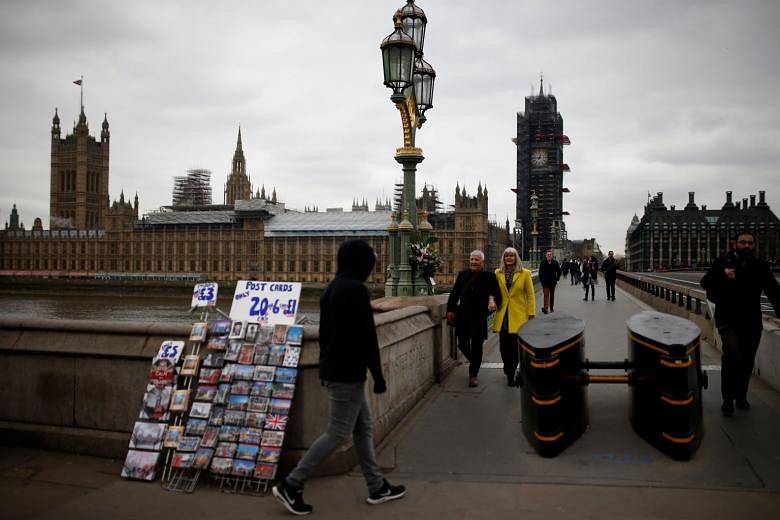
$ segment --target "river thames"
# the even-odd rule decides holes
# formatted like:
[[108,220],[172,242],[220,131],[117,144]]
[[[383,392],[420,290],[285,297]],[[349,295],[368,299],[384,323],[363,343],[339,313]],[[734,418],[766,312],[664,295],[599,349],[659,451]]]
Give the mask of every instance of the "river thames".
[[[167,291],[163,294],[156,294],[152,289],[146,296],[137,293],[91,294],[72,293],[65,291],[56,294],[18,291],[12,292],[0,291],[0,316],[5,318],[60,319],[189,323],[199,317],[198,310],[190,314],[191,292],[183,289],[180,296]],[[307,322],[318,322],[319,312],[317,298],[302,299],[297,316],[298,321],[305,317]],[[217,308],[229,314],[232,301],[232,293],[217,298]]]

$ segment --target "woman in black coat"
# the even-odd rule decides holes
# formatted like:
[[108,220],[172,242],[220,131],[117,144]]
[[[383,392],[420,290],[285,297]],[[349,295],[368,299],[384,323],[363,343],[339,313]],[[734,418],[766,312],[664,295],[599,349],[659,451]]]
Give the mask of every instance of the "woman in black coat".
[[485,257],[483,251],[475,250],[470,254],[469,269],[461,271],[458,275],[447,302],[447,319],[450,324],[454,318],[456,324],[455,329],[458,347],[469,362],[469,387],[476,387],[478,383],[477,376],[482,361],[483,349],[483,343],[487,337],[487,319],[490,313],[495,311],[497,307],[501,302],[501,294],[495,275],[484,270]]

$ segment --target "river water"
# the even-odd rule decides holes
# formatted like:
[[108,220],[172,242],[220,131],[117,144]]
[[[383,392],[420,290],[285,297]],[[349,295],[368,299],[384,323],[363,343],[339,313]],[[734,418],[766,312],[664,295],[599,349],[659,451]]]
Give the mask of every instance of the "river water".
[[[141,295],[137,294],[70,294],[63,292],[58,294],[24,293],[20,292],[12,293],[0,292],[0,316],[7,318],[72,319],[81,320],[134,321],[149,322],[190,323],[199,316],[198,310],[189,314],[189,306],[191,302],[191,291],[183,291],[181,296],[170,294],[161,295],[157,294]],[[300,305],[297,317],[299,321],[305,316],[308,323],[317,322],[319,318],[317,303],[303,300]],[[217,300],[217,308],[229,314],[232,301],[232,294],[226,298]]]

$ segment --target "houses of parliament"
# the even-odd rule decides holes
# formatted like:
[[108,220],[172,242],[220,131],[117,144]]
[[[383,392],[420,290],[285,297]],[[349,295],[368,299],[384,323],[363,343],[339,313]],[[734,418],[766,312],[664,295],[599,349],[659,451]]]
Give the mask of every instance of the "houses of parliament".
[[[383,285],[388,264],[388,228],[393,210],[391,201],[377,202],[372,212],[365,201],[354,201],[350,212],[339,208],[319,211],[317,206],[299,211],[287,208],[275,191],[267,195],[265,188],[253,190],[246,168],[240,128],[230,174],[225,182],[223,204],[212,204],[209,171],[192,169],[186,176],[176,177],[171,206],[139,216],[139,199],[137,193],[131,202],[123,192],[118,199],[110,203],[109,188],[110,131],[107,115],[103,119],[99,139],[91,135],[83,105],[76,126],[63,139],[57,110],[52,119],[49,229],[44,229],[43,221],[37,217],[29,230],[20,221],[15,204],[0,236],[0,276],[206,280],[226,283],[248,278],[323,284],[334,278],[338,245],[348,238],[362,238],[369,242],[377,254],[377,266],[367,282]],[[480,184],[473,195],[467,194],[465,187],[456,186],[454,207],[442,211],[437,192],[426,185],[417,201],[418,210],[427,212],[444,263],[436,278],[438,284],[451,285],[457,272],[466,266],[470,251],[481,248],[494,266],[510,241],[509,222],[502,226],[488,220],[488,189]]]

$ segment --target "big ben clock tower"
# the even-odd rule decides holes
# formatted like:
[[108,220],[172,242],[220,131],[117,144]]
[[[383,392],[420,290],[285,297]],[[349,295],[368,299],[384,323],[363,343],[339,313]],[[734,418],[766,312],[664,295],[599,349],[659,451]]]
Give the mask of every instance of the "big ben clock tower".
[[525,97],[525,113],[517,113],[517,136],[513,139],[517,148],[517,175],[515,191],[516,195],[516,225],[521,234],[519,248],[523,259],[531,259],[532,236],[533,224],[530,208],[532,192],[538,197],[538,208],[536,212],[537,249],[542,253],[550,249],[561,249],[565,238],[565,227],[562,219],[564,214],[562,201],[563,185],[563,172],[570,170],[563,160],[563,146],[570,144],[570,140],[563,132],[563,120],[557,109],[557,99],[551,94],[545,94],[542,79],[540,79],[539,94]]

